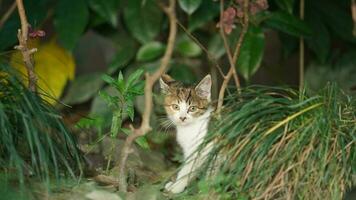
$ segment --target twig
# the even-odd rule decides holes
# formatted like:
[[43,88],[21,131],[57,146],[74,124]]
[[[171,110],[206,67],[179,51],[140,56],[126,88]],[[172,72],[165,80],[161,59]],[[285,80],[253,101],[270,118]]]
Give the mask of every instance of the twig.
[[35,92],[36,90],[37,75],[34,73],[34,64],[32,56],[33,53],[37,51],[37,49],[33,48],[34,49],[29,49],[27,44],[28,36],[28,29],[29,25],[27,19],[24,7],[23,2],[22,0],[16,0],[18,11],[20,18],[21,25],[21,29],[18,29],[18,33],[17,36],[19,41],[19,45],[14,47],[16,48],[14,49],[20,50],[22,54],[24,63],[27,70],[29,84],[28,85],[30,91]]
[[176,38],[177,30],[175,9],[176,1],[174,0],[169,0],[169,6],[161,6],[163,10],[167,15],[169,19],[169,27],[170,27],[166,50],[160,65],[158,69],[154,74],[145,73],[146,80],[144,92],[145,98],[145,109],[142,116],[142,121],[141,126],[137,129],[131,127],[132,133],[127,137],[120,155],[119,178],[119,190],[123,192],[127,191],[126,173],[125,168],[128,155],[131,153],[131,146],[135,139],[139,137],[144,135],[151,130],[149,122],[152,109],[152,90],[154,84],[166,70],[172,55]]
[[213,62],[218,70],[221,76],[223,77],[225,76],[218,62],[214,57],[207,49],[192,33],[188,31],[186,27],[184,27],[177,19],[177,23],[179,26],[188,36],[189,37],[205,52],[209,60]]
[[[300,37],[299,46],[299,87],[300,91],[302,91],[304,86],[304,41],[303,37]],[[300,0],[300,19],[303,20],[304,18],[304,0]]]
[[353,26],[353,36],[356,37],[356,2],[355,0],[351,0],[351,9],[352,17],[354,25]]
[[12,5],[10,7],[5,13],[0,20],[0,29],[2,28],[5,23],[14,11],[16,8],[16,1],[14,1]]
[[224,23],[223,25],[222,20],[223,4],[224,6],[223,0],[221,0],[220,3],[220,33],[223,39],[225,48],[226,49],[230,65],[230,67],[229,71],[225,77],[224,75],[224,79],[219,92],[217,111],[219,114],[222,108],[225,91],[232,76],[234,77],[235,83],[239,93],[240,91],[240,85],[238,77],[236,72],[235,65],[236,62],[240,54],[240,50],[242,45],[242,43],[247,32],[249,23],[248,8],[249,0],[244,0],[244,9],[243,7],[244,16],[242,25],[242,29],[240,33],[239,38],[234,51],[234,54],[232,55],[230,48],[227,41],[226,36],[223,29]]

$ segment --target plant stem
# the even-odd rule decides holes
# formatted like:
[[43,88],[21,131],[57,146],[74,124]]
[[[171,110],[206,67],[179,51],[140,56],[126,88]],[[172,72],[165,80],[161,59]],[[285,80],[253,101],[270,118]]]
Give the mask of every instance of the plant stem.
[[[304,41],[303,37],[300,37],[299,46],[299,80],[299,87],[300,91],[302,91],[304,86],[304,57],[305,53],[304,48]],[[300,19],[303,20],[304,18],[304,0],[300,0]]]
[[0,29],[2,28],[5,23],[14,11],[16,8],[16,1],[14,1],[12,5],[10,7],[5,13],[0,20]]
[[142,116],[142,121],[141,126],[137,129],[131,126],[132,133],[127,137],[123,147],[121,151],[120,159],[119,174],[119,190],[123,192],[127,192],[126,170],[125,170],[127,158],[131,151],[131,147],[136,138],[144,135],[151,130],[149,122],[152,109],[152,91],[154,83],[158,80],[163,73],[167,70],[169,62],[172,56],[174,46],[176,38],[177,31],[176,16],[175,10],[176,0],[169,0],[169,5],[167,6],[161,5],[161,7],[168,17],[169,21],[169,34],[167,43],[167,47],[158,70],[151,75],[148,73],[145,74],[146,79],[144,92],[145,98],[145,109]]
[[15,46],[15,49],[17,49],[21,51],[23,58],[24,63],[27,70],[29,84],[28,85],[30,91],[34,92],[36,91],[36,87],[37,77],[34,71],[34,62],[32,56],[33,53],[37,51],[35,48],[31,49],[28,48],[27,39],[28,41],[28,29],[29,25],[27,19],[24,7],[23,2],[22,0],[16,0],[18,11],[20,18],[21,25],[21,29],[18,29],[18,33],[17,36],[19,41],[19,45]]
[[235,64],[240,54],[240,50],[242,45],[242,43],[247,32],[249,24],[249,20],[248,11],[249,0],[244,0],[244,9],[243,7],[244,16],[242,25],[242,29],[237,43],[233,55],[232,54],[227,41],[226,36],[223,29],[222,17],[223,7],[223,0],[221,0],[220,5],[220,25],[221,23],[220,29],[220,33],[224,41],[224,45],[227,52],[228,57],[230,65],[230,67],[229,71],[226,76],[225,76],[219,92],[218,102],[217,109],[217,113],[221,113],[220,112],[222,108],[225,91],[232,76],[234,76],[236,87],[237,85],[238,92],[240,92],[240,84],[237,75],[235,67]]

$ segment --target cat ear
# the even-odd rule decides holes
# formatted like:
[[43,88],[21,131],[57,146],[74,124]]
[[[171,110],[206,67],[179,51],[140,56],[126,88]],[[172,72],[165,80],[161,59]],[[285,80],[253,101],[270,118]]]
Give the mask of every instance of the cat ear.
[[174,82],[174,78],[173,80],[169,75],[165,74],[163,74],[160,79],[159,82],[160,82],[160,86],[162,93],[167,94],[169,91],[169,87],[170,89],[169,84],[170,82]]
[[195,90],[198,96],[204,99],[206,99],[210,101],[211,97],[211,87],[212,85],[211,76],[210,74],[206,76],[199,82],[199,83],[195,88]]

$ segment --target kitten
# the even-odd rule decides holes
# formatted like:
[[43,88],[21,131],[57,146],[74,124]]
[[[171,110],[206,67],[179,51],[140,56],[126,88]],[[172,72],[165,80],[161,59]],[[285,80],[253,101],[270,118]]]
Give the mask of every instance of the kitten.
[[212,146],[208,145],[201,151],[197,153],[197,149],[202,142],[208,131],[208,124],[210,119],[211,113],[213,110],[211,106],[211,87],[212,83],[210,74],[204,78],[194,87],[185,87],[180,84],[167,75],[163,75],[160,80],[161,92],[165,95],[164,102],[164,106],[167,113],[168,117],[176,127],[177,133],[176,137],[179,144],[182,147],[185,161],[183,166],[177,175],[177,178],[175,182],[170,182],[165,185],[166,190],[173,193],[179,193],[183,191],[188,184],[190,179],[194,177],[194,173],[202,164],[206,155],[210,150]]

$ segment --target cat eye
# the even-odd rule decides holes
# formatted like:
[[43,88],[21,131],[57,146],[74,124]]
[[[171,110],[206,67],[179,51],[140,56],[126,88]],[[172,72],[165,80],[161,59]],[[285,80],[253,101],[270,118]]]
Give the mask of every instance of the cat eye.
[[190,106],[188,111],[191,112],[193,112],[197,111],[197,107],[195,106]]
[[174,110],[179,110],[179,106],[177,104],[173,104],[172,107]]

